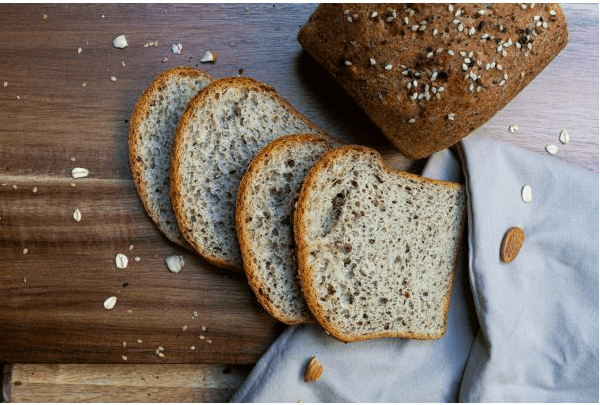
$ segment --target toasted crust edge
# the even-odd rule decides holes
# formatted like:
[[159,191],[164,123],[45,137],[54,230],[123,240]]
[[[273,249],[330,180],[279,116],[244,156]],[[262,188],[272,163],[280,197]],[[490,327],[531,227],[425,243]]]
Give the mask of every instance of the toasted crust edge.
[[177,66],[168,69],[156,75],[137,100],[130,117],[128,145],[129,154],[130,168],[136,190],[146,212],[161,232],[171,241],[183,247],[189,248],[186,243],[172,234],[162,225],[159,215],[153,211],[149,201],[149,195],[147,191],[147,183],[143,181],[142,169],[137,160],[141,147],[142,142],[141,125],[150,108],[150,102],[153,94],[159,92],[161,87],[165,85],[167,80],[171,77],[176,75],[202,78],[210,81],[213,78],[207,73],[200,69],[181,66]]
[[[422,340],[439,339],[444,335],[447,329],[448,314],[456,273],[456,269],[460,248],[456,249],[454,253],[454,268],[448,279],[448,290],[443,303],[443,310],[444,324],[440,333],[428,335],[428,334],[409,333],[389,331],[360,335],[350,335],[337,330],[335,326],[323,316],[315,294],[315,288],[311,282],[312,276],[317,270],[307,264],[308,248],[306,238],[306,228],[303,224],[303,218],[307,213],[309,209],[307,205],[313,187],[319,173],[336,157],[351,151],[369,154],[377,160],[380,167],[385,171],[393,175],[411,178],[426,182],[453,188],[466,189],[463,185],[456,183],[422,177],[396,169],[385,164],[380,153],[370,148],[360,145],[344,145],[326,152],[319,158],[307,175],[302,186],[294,214],[294,233],[296,245],[299,276],[306,303],[316,320],[325,331],[340,341],[347,342],[361,341],[386,337],[418,339]],[[462,240],[466,219],[466,203],[463,207],[463,219],[458,239]]]
[[297,110],[286,100],[276,92],[275,88],[251,78],[245,77],[228,77],[214,80],[197,94],[187,105],[179,121],[177,128],[173,145],[171,167],[171,199],[180,231],[186,240],[195,251],[207,261],[217,267],[235,271],[244,271],[241,263],[226,259],[213,254],[193,238],[192,232],[188,229],[182,194],[182,188],[180,167],[183,151],[183,146],[186,141],[186,129],[193,121],[193,116],[209,99],[222,90],[233,87],[243,88],[248,91],[263,92],[272,97],[298,119],[303,122],[321,136],[328,137],[323,131]]
[[251,190],[249,188],[254,179],[264,168],[266,164],[266,158],[274,153],[289,146],[290,144],[303,143],[323,144],[328,149],[332,147],[332,143],[321,137],[310,134],[293,134],[281,137],[271,142],[258,153],[251,162],[240,183],[236,203],[236,230],[242,254],[242,260],[244,269],[250,286],[259,302],[268,313],[278,320],[286,324],[291,325],[305,323],[314,323],[314,319],[309,315],[304,317],[294,318],[287,317],[274,305],[259,293],[259,289],[264,286],[263,281],[255,275],[260,271],[252,259],[254,258],[251,248],[250,236],[244,220],[247,214],[246,208],[250,199]]

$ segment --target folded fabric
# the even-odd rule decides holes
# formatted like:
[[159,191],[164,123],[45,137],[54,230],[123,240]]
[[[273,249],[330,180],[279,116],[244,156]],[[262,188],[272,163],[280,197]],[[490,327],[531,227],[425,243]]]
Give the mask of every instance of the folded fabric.
[[[598,175],[561,161],[555,157],[536,154],[489,138],[469,137],[458,146],[468,192],[468,230],[465,235],[465,251],[460,260],[449,312],[447,333],[440,339],[429,341],[382,339],[345,344],[327,335],[316,324],[288,327],[263,356],[233,398],[233,402],[420,402],[492,401],[501,402],[598,401]],[[447,149],[430,157],[422,175],[427,177],[456,181],[461,179],[461,163]],[[514,261],[507,264],[500,261],[500,248],[505,232],[512,226],[520,226],[526,234],[522,250]],[[312,355],[323,365],[324,371],[319,381],[304,383],[304,372]],[[521,199],[521,188],[527,184],[533,189],[533,199],[528,204]]]

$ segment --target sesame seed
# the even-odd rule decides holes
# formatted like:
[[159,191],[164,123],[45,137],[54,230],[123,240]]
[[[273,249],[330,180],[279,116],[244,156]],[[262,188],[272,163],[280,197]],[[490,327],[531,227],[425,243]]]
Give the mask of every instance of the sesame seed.
[[504,26],[501,24],[500,23],[499,30],[499,31],[503,32],[504,30]]
[[501,43],[496,49],[496,52],[499,53],[503,50],[503,47]]
[[454,25],[456,25],[460,24],[461,21],[458,19],[454,19],[453,22]]
[[378,14],[375,10],[371,15],[371,18],[376,18]]
[[347,9],[343,11],[344,15],[350,14],[348,13],[351,12]]
[[353,64],[349,61],[347,60],[343,62],[345,63],[344,64],[347,66],[351,66]]
[[476,90],[478,93],[482,91],[483,91],[483,87],[482,86],[478,86]]
[[407,89],[409,89],[409,91],[412,87],[412,83],[409,81],[407,84]]
[[464,63],[468,64],[472,62],[471,61],[467,56],[465,59],[464,57]]
[[437,92],[443,92],[445,90],[443,86],[439,86],[437,89]]
[[507,81],[503,80],[499,82],[499,86],[503,86],[506,82]]
[[532,43],[528,42],[530,43],[527,43],[527,47],[530,51],[532,48]]
[[542,24],[542,26],[545,30],[548,26],[547,21],[546,23],[545,20]]
[[540,21],[538,21],[535,23],[536,27],[540,27],[542,26],[542,22]]
[[437,79],[437,75],[438,75],[437,71],[433,71],[435,72],[432,72],[431,79],[432,82],[436,80]]
[[478,13],[480,15],[485,15],[486,11],[483,9],[481,10],[479,10]]
[[468,67],[464,62],[462,65],[462,70],[465,71],[469,68]]
[[413,80],[413,85],[415,88],[419,85],[418,84],[417,80]]
[[485,66],[485,70],[488,71],[486,70],[490,70],[490,63],[487,63]]
[[409,71],[407,70],[405,70],[403,71],[402,72],[403,75],[408,75],[409,73]]
[[455,53],[453,53],[455,52],[449,49],[447,52],[449,54],[447,55],[454,56]]
[[459,53],[462,57],[466,57],[467,55],[468,54],[464,51],[460,51]]
[[503,77],[506,81],[508,78],[508,74],[506,73],[504,73]]
[[469,86],[469,88],[468,88],[470,92],[473,92],[474,90],[474,86],[472,82]]
[[474,54],[473,55],[473,51],[470,51],[468,55],[469,58],[472,58]]
[[413,101],[417,99],[418,95],[417,91],[416,93],[415,91],[411,97],[411,101],[412,99]]
[[405,24],[407,25],[409,24],[409,20],[408,17],[405,16],[404,19],[403,18]]
[[536,21],[540,20],[540,16],[539,15],[535,15],[534,17],[533,15],[533,20]]
[[448,5],[448,10],[449,12],[453,12],[454,10],[453,5],[451,4]]
[[485,39],[484,40],[488,38],[489,36],[489,34],[488,33],[484,33],[483,35],[482,33],[481,39]]
[[527,5],[525,4],[521,4],[521,8],[524,10],[526,10],[527,9]]
[[442,53],[444,49],[441,47],[436,49],[436,53],[438,54]]
[[454,113],[451,113],[447,114],[446,118],[449,120],[453,121],[455,119],[455,115]]
[[431,58],[433,56],[433,52],[430,52],[426,54],[427,58]]
[[436,94],[437,92],[437,88],[435,87],[432,88],[432,93]]
[[515,43],[515,45],[518,49],[522,49],[520,48],[522,47],[520,42],[516,42],[518,43]]
[[469,30],[468,34],[470,35],[474,35],[476,33],[476,29],[473,27],[472,26]]
[[504,49],[501,53],[501,54],[503,57],[507,57],[507,51],[505,50]]
[[419,29],[419,25],[417,24],[416,24],[412,26],[411,29],[413,31],[417,31]]
[[432,33],[433,37],[434,36],[438,35],[438,30],[436,29],[434,29]]
[[419,29],[419,31],[425,31],[426,29],[426,25],[421,25]]
[[462,23],[460,24],[459,24],[457,28],[459,32],[462,32],[464,29],[464,27]]
[[372,66],[376,64],[376,62],[374,58],[370,58],[369,61]]
[[349,14],[346,18],[347,21],[349,22],[353,22],[353,20],[351,16]]
[[556,15],[556,11],[554,10],[550,10],[549,13],[551,16],[555,16]]
[[412,118],[407,121],[410,123],[414,123],[417,121],[413,118]]
[[504,67],[500,64],[497,64],[496,66],[497,70],[502,70],[503,68]]
[[462,9],[458,9],[455,13],[456,18],[457,17],[461,15],[462,13]]
[[490,68],[493,68],[491,69],[495,68],[496,64],[496,62],[494,61],[490,63]]
[[390,63],[386,64],[384,68],[386,69],[384,70],[391,70],[393,66],[391,65],[393,64],[388,64]]
[[523,70],[520,74],[520,78],[523,79],[525,75],[525,73]]

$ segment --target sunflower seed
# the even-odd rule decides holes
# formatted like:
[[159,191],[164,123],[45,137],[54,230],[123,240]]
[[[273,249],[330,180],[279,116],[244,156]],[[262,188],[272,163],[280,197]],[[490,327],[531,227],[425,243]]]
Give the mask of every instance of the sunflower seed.
[[115,260],[117,268],[121,269],[125,269],[127,267],[128,263],[128,257],[123,254],[119,253],[118,255],[117,253]]
[[175,273],[179,273],[185,265],[183,256],[179,255],[170,255],[165,258],[165,261],[168,268],[171,272]]
[[556,154],[558,151],[559,150],[558,147],[552,144],[549,144],[548,146],[547,144],[545,148],[548,153],[554,155],[552,154]]
[[528,203],[532,201],[532,189],[530,185],[524,185],[521,191],[521,195],[524,202]]
[[111,296],[104,301],[104,308],[108,310],[113,309],[116,304],[117,300],[117,297],[115,296]]
[[73,178],[83,178],[88,176],[89,174],[89,170],[84,168],[76,167],[72,169],[71,174]]
[[569,142],[570,138],[568,133],[564,127],[559,134],[559,139],[562,144],[566,144]]

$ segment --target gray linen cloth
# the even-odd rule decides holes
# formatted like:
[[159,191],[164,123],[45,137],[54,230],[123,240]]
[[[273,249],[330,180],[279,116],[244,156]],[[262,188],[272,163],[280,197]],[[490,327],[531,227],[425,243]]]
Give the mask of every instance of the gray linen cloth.
[[[428,177],[459,182],[464,171],[468,196],[468,223],[465,235],[465,250],[461,256],[450,307],[447,332],[441,339],[430,341],[382,339],[344,344],[327,335],[316,325],[289,326],[263,356],[233,398],[235,402],[599,402],[598,317],[599,221],[598,174],[561,161],[554,156],[537,154],[493,139],[472,136],[461,141],[457,148],[460,159],[447,149],[430,157],[422,175]],[[499,260],[500,246],[505,233],[513,225],[525,230],[526,239],[518,258],[507,265]],[[305,384],[303,376],[312,355],[324,365],[324,373],[318,381]],[[527,184],[533,188],[533,200],[526,204],[521,197],[521,188]]]

